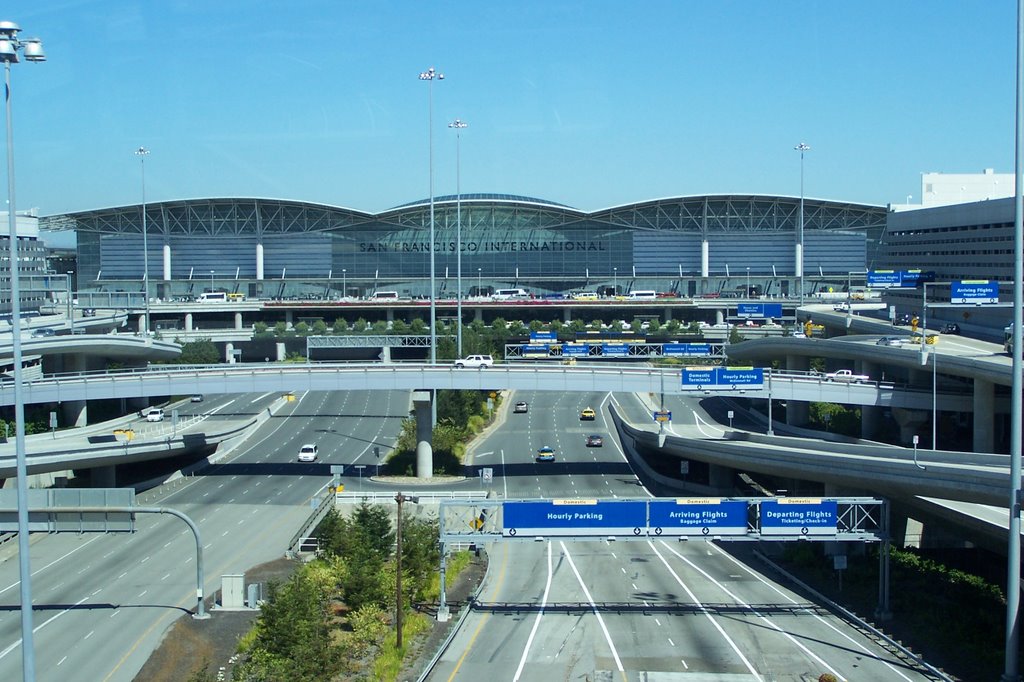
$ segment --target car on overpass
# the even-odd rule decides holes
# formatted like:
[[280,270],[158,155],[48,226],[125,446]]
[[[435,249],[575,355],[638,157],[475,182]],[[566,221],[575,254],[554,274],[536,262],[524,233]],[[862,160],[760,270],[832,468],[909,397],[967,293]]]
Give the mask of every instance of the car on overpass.
[[883,346],[900,347],[904,345],[907,341],[906,337],[890,336],[888,337],[881,337],[876,343],[876,345]]
[[456,368],[483,368],[493,366],[494,362],[491,355],[470,355],[463,359],[456,360],[454,364]]

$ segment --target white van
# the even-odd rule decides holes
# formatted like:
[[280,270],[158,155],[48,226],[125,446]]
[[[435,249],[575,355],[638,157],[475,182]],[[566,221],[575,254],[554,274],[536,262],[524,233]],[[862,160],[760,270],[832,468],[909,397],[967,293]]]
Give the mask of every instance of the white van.
[[164,419],[164,411],[159,408],[149,408],[145,413],[144,417],[147,422],[162,422]]
[[223,292],[203,292],[197,297],[197,302],[225,302],[229,299],[227,293]]
[[529,298],[529,294],[525,289],[519,288],[514,288],[510,289],[497,289],[492,298],[496,301],[508,300],[527,299]]
[[629,300],[655,300],[657,297],[657,292],[653,290],[636,290],[631,292],[627,295]]
[[375,301],[394,301],[399,299],[399,294],[395,291],[376,291],[371,294],[368,300]]

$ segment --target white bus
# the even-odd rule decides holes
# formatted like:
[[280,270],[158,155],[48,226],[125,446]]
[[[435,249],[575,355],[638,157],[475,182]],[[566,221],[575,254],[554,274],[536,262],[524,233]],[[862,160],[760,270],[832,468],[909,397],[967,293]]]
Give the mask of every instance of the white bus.
[[395,291],[374,291],[368,300],[375,301],[394,301],[399,299],[399,294]]
[[197,297],[197,302],[225,302],[229,299],[225,292],[203,292]]
[[529,298],[529,294],[525,289],[519,288],[512,288],[510,289],[497,289],[492,297],[495,301],[525,299]]
[[636,290],[631,292],[627,295],[629,300],[655,300],[657,297],[657,292],[653,290]]

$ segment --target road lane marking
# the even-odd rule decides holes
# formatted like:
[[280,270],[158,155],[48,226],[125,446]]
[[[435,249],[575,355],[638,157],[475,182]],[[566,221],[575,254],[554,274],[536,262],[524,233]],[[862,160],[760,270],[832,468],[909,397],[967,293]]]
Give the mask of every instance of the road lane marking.
[[[32,632],[35,633],[40,631],[46,626],[71,610],[73,607],[63,610],[42,623],[38,626],[33,628]],[[21,646],[22,638],[18,637],[15,641],[3,650],[0,654],[0,659],[2,659],[12,651]],[[74,604],[74,607],[79,606],[89,598],[87,597],[80,600]]]
[[542,598],[541,604],[525,646],[518,666],[513,678],[513,682],[517,682],[520,678],[530,649],[544,611],[550,591],[553,575],[552,552],[552,543],[548,540],[547,547],[547,565],[548,571],[545,588]]
[[760,682],[764,680],[758,673],[734,641],[733,641],[691,590],[681,579],[665,558],[658,550],[653,542],[647,541],[650,547],[662,562],[669,573],[674,579],[686,592],[693,603],[726,641],[748,670],[752,676]]
[[670,646],[675,647],[675,645],[672,639],[671,638],[667,638],[668,643],[669,641]]
[[626,677],[624,673],[624,669],[616,649],[611,639],[610,634],[600,613],[597,609],[596,605],[573,560],[563,541],[560,541],[560,545],[570,567],[574,574],[590,605],[593,612],[597,619],[613,657],[618,671],[622,674],[623,681],[626,682]]
[[[83,548],[92,542],[104,536],[98,535],[93,538],[55,559],[48,564],[31,572],[31,576],[34,577],[38,574],[66,558],[75,552]],[[0,590],[0,594],[1,594],[19,585],[20,585],[20,579]]]

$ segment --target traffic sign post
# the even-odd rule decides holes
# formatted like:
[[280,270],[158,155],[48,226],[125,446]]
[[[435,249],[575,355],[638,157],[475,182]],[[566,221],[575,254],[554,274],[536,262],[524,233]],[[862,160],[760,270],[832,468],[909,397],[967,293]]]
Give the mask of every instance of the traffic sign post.
[[649,519],[650,533],[656,536],[699,536],[746,535],[748,531],[747,522],[747,502],[741,501],[723,500],[719,498],[698,498],[694,499],[652,500],[649,504]]

